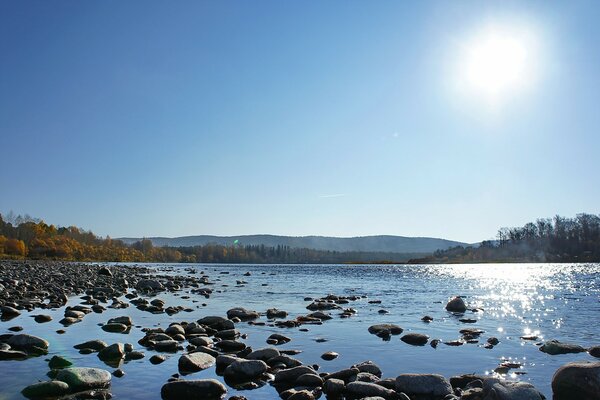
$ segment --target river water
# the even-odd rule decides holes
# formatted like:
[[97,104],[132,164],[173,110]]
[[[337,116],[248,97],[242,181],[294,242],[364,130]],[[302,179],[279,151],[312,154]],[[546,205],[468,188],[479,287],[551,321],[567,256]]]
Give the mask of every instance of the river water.
[[[110,344],[116,342],[131,343],[146,354],[145,359],[123,363],[124,378],[113,378],[112,393],[116,399],[159,399],[161,387],[176,370],[180,352],[158,366],[147,361],[154,352],[145,349],[136,343],[143,336],[142,327],[167,327],[170,322],[193,321],[208,315],[224,315],[229,308],[241,306],[261,312],[274,307],[288,311],[290,319],[308,313],[306,297],[322,297],[328,294],[367,296],[347,305],[358,311],[353,317],[341,319],[334,310],[334,318],[319,325],[305,325],[308,331],[240,323],[235,327],[248,337],[242,341],[256,349],[269,346],[264,342],[271,333],[279,333],[291,337],[292,341],[278,348],[301,350],[295,357],[307,364],[320,364],[320,371],[332,372],[370,359],[381,367],[384,377],[394,377],[401,373],[438,373],[448,377],[466,373],[489,374],[505,359],[523,364],[521,368],[511,370],[504,378],[529,382],[551,399],[551,376],[564,363],[583,360],[595,361],[586,353],[552,356],[539,351],[538,346],[542,341],[553,339],[588,347],[600,344],[600,264],[496,264],[474,265],[279,265],[146,264],[162,274],[187,274],[189,269],[209,275],[214,292],[210,299],[181,292],[159,294],[167,305],[180,305],[194,309],[171,316],[142,312],[133,307],[87,315],[82,322],[68,327],[65,334],[57,334],[64,310],[35,310],[10,321],[0,322],[0,333],[8,333],[8,327],[22,325],[26,332],[50,340],[50,355],[24,361],[0,361],[0,399],[21,399],[20,389],[39,380],[47,380],[47,359],[55,354],[69,358],[76,366],[97,367],[113,371],[93,354],[81,355],[71,346],[92,339],[101,339]],[[455,347],[440,343],[437,348],[410,346],[394,336],[388,342],[368,333],[368,327],[377,323],[394,323],[404,328],[405,332],[418,332],[443,341],[459,340],[461,328],[476,328],[484,330],[479,343]],[[136,327],[127,335],[103,332],[98,326],[114,316],[131,315]],[[480,309],[460,316],[445,311],[447,299],[460,294],[471,308]],[[239,392],[230,388],[228,395],[241,394],[250,399],[277,399],[277,392],[268,385],[255,390]],[[186,379],[218,378],[212,368],[190,375]],[[30,316],[41,313],[53,315],[53,322],[36,324]],[[327,351],[335,351],[341,355],[333,361],[322,361],[320,355]],[[500,343],[492,349],[483,348],[488,336],[499,338]],[[434,318],[429,324],[420,320],[425,314]],[[522,340],[525,335],[538,335],[538,340]],[[80,298],[71,298],[70,304],[80,304]],[[462,318],[475,319],[475,323],[460,322]],[[243,285],[236,285],[237,280],[248,281]],[[380,309],[388,310],[389,314],[379,314]],[[371,304],[371,300],[380,300],[381,304]],[[259,321],[268,322],[264,315]]]

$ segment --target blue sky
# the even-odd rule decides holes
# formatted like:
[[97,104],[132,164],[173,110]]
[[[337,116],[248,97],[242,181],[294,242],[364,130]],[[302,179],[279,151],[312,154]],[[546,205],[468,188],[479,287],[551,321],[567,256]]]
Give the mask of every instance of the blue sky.
[[[379,234],[440,237],[471,242],[493,237],[499,227],[521,225],[536,218],[585,212],[599,213],[600,87],[600,3],[593,1],[556,2],[464,1],[375,2],[185,1],[0,1],[0,144],[4,177],[0,197],[0,210],[28,213],[60,225],[78,225],[108,236],[175,236],[197,234],[233,235],[258,233],[348,236]],[[519,27],[532,33],[536,44],[530,51],[527,87],[511,91],[492,107],[483,94],[460,86],[465,50],[488,26]]]

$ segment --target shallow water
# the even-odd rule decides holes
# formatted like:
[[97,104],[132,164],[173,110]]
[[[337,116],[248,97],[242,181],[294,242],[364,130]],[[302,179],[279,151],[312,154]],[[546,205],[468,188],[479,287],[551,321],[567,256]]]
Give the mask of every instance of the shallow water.
[[[332,372],[362,361],[371,360],[378,364],[386,377],[394,377],[401,373],[438,373],[447,377],[467,373],[490,374],[505,358],[522,363],[524,367],[505,377],[532,383],[549,398],[551,378],[558,367],[567,362],[594,359],[586,353],[551,356],[540,352],[537,345],[544,340],[556,339],[589,347],[600,343],[600,264],[497,264],[475,265],[277,265],[147,264],[161,273],[186,273],[189,267],[209,275],[214,292],[210,299],[193,295],[188,299],[181,298],[187,291],[159,294],[167,305],[192,307],[194,312],[172,315],[143,313],[134,307],[118,310],[110,309],[102,314],[88,314],[83,321],[66,328],[66,334],[59,335],[55,331],[64,327],[58,323],[65,310],[36,310],[0,324],[0,333],[8,333],[7,328],[17,325],[23,326],[26,333],[40,336],[50,341],[49,355],[21,361],[0,361],[0,399],[21,399],[20,390],[28,385],[47,378],[47,359],[56,354],[69,358],[76,366],[97,367],[114,370],[101,362],[95,354],[81,355],[71,346],[84,341],[100,338],[110,344],[117,342],[130,343],[147,355],[144,359],[125,363],[121,367],[127,374],[122,378],[113,378],[112,391],[115,399],[160,399],[160,387],[176,372],[180,352],[158,366],[147,361],[154,352],[145,349],[136,343],[143,336],[142,327],[168,326],[170,322],[191,321],[210,315],[224,315],[229,308],[241,306],[262,312],[274,307],[288,311],[290,319],[307,313],[305,297],[322,297],[328,294],[368,296],[345,306],[354,308],[359,312],[351,318],[342,319],[333,311],[335,318],[320,325],[304,325],[309,331],[237,323],[236,328],[249,336],[244,342],[254,348],[267,347],[266,338],[276,332],[291,337],[293,341],[278,348],[302,350],[296,357],[307,364],[320,364],[320,371]],[[367,328],[374,323],[396,323],[409,332],[419,332],[444,341],[460,339],[459,329],[477,328],[485,331],[478,344],[467,344],[457,347],[441,344],[435,349],[429,346],[417,347],[403,343],[396,335],[386,342],[368,333]],[[136,326],[128,335],[103,332],[97,324],[119,315],[131,315]],[[470,311],[459,317],[444,310],[445,302],[454,295],[462,295],[470,307],[483,309],[475,313]],[[268,385],[257,390],[238,392],[230,388],[228,395],[241,394],[250,399],[278,399],[276,391]],[[189,376],[185,379],[218,378],[212,368]],[[36,324],[29,315],[50,314],[54,319],[50,323]],[[333,350],[341,355],[334,361],[321,361],[320,354]],[[483,348],[486,338],[496,336],[501,342],[491,350]],[[520,336],[532,334],[539,336],[537,341],[521,340]],[[425,315],[433,316],[434,321],[426,324],[420,320]],[[474,318],[477,323],[461,323],[458,318]],[[69,305],[80,304],[80,298],[71,298]],[[236,280],[246,280],[247,285],[237,286]],[[381,300],[381,304],[369,304],[368,300]],[[379,315],[380,308],[388,310],[389,314]],[[252,276],[243,276],[248,270]]]

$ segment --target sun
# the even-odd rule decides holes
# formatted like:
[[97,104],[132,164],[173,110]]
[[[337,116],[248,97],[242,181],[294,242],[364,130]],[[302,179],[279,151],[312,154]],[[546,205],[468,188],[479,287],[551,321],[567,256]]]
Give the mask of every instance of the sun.
[[506,99],[510,95],[517,94],[527,87],[534,78],[533,66],[535,59],[533,42],[529,33],[522,30],[493,27],[489,27],[476,35],[464,45],[464,51],[462,55],[462,71],[463,79],[471,91],[478,94],[488,100],[496,102]]

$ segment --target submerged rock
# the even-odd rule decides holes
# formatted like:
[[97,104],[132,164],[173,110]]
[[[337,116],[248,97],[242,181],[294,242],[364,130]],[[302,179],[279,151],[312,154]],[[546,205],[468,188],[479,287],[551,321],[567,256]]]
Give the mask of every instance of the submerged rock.
[[49,398],[62,396],[68,394],[70,390],[69,384],[61,381],[55,380],[53,381],[49,381],[39,382],[28,386],[21,391],[22,395],[28,398],[34,399],[45,398]]

